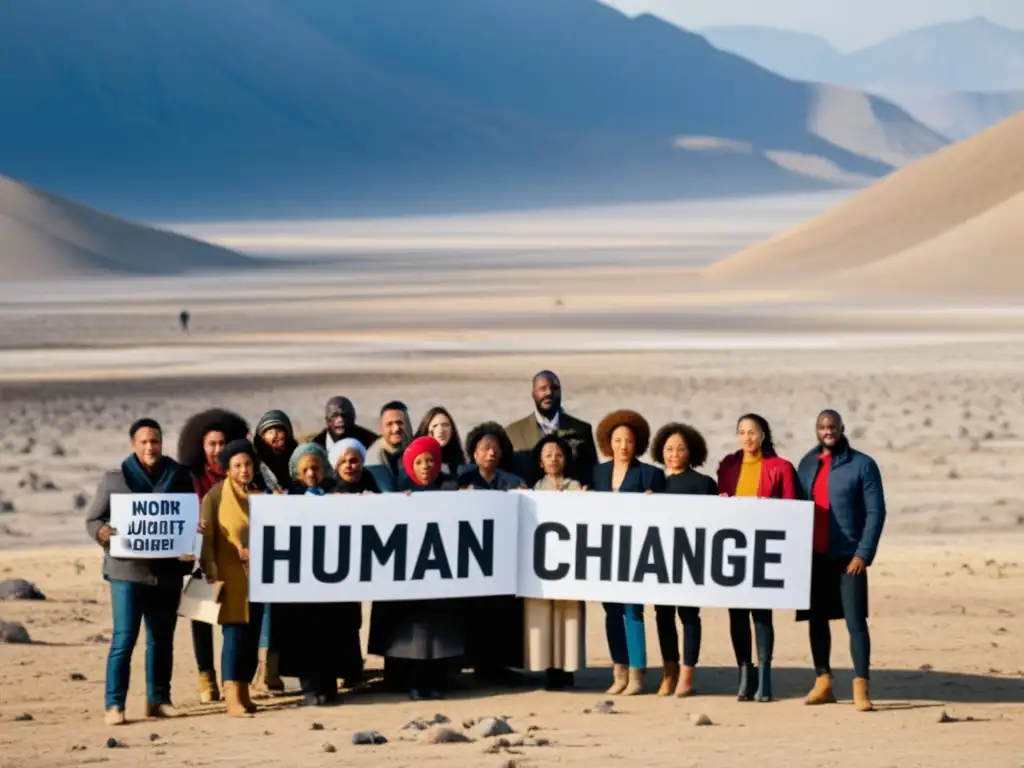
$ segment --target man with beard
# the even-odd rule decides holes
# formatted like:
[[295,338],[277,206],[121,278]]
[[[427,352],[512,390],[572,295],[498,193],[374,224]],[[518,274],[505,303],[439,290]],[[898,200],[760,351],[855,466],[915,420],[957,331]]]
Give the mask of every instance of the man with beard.
[[517,474],[525,479],[531,488],[539,478],[539,467],[534,466],[532,452],[537,443],[547,435],[556,434],[568,444],[572,453],[569,470],[566,475],[588,487],[592,484],[593,467],[599,462],[591,424],[568,415],[562,408],[562,389],[558,375],[545,369],[533,377],[532,393],[535,409],[533,413],[507,426],[506,431],[516,452],[516,464]]
[[380,417],[381,436],[368,448],[365,464],[366,468],[373,476],[382,492],[398,491],[404,471],[401,467],[402,461],[402,454],[412,439],[411,423],[406,405],[398,401],[390,401],[382,407]]
[[354,405],[351,400],[343,396],[335,396],[328,400],[325,409],[325,418],[326,426],[310,441],[319,445],[329,454],[332,447],[337,443],[346,438],[352,438],[358,440],[367,449],[378,439],[378,435],[370,430],[356,424],[356,413]]
[[873,709],[868,690],[870,639],[868,627],[868,587],[867,570],[874,560],[886,515],[881,475],[874,459],[850,447],[841,416],[834,410],[825,410],[816,419],[817,444],[799,463],[798,476],[805,499],[814,501],[814,522],[810,610],[797,612],[797,620],[808,620],[811,651],[817,677],[816,682],[805,702],[810,705],[835,703],[830,662],[831,640],[829,620],[845,619],[850,638],[850,648],[854,669],[853,693],[855,708],[862,713]]

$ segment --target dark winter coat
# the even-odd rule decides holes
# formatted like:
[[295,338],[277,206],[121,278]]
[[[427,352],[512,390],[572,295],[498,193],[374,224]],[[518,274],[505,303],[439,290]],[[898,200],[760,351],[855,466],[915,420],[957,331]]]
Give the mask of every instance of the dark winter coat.
[[[635,459],[629,468],[617,492],[624,492],[643,493],[647,491],[658,493],[665,491],[665,478],[663,470],[658,467]],[[593,472],[593,483],[592,490],[600,492],[613,492],[612,479],[614,462],[610,461],[597,465]]]
[[[380,436],[368,429],[358,425],[354,425],[347,428],[344,437],[350,437],[359,441],[365,449],[369,449]],[[315,443],[327,451],[327,439],[328,431],[325,427],[309,441]]]
[[[559,428],[556,433],[568,443],[572,452],[571,471],[570,476],[585,486],[591,487],[593,470],[598,463],[598,455],[591,424],[561,411],[559,415]],[[534,464],[532,451],[538,442],[545,436],[537,421],[535,414],[531,414],[508,425],[505,429],[515,451],[515,471],[532,487],[541,476],[540,468]]]

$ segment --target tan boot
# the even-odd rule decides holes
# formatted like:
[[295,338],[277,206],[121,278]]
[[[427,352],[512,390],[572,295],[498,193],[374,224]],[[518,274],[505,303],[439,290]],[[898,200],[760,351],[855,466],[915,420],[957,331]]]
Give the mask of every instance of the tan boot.
[[855,709],[860,712],[868,712],[875,710],[869,696],[869,691],[868,680],[865,678],[855,678],[853,682],[853,694]]
[[220,701],[221,697],[217,682],[215,673],[212,671],[199,672],[199,682],[198,686],[200,703],[205,704]]
[[626,688],[622,695],[629,696],[639,695],[643,693],[645,670],[640,668],[630,668],[628,671],[628,683]]
[[258,708],[253,702],[250,696],[249,684],[244,682],[237,683],[239,695],[239,699],[244,708],[247,713],[252,714],[256,713]]
[[694,681],[695,667],[684,665],[681,669],[679,680],[675,690],[675,696],[681,698],[691,697],[695,694]]
[[106,710],[104,721],[107,726],[117,726],[126,724],[126,718],[123,708],[114,706]]
[[612,686],[607,689],[606,693],[612,695],[618,695],[623,693],[627,687],[628,683],[628,666],[616,664],[612,666],[614,679]]
[[234,717],[247,717],[251,716],[241,698],[240,685],[234,681],[225,681],[223,686],[224,688],[224,697],[227,707],[227,715]]
[[836,699],[833,691],[833,678],[831,674],[822,674],[817,677],[814,686],[808,695],[805,701],[805,705],[819,705],[836,703]]
[[162,703],[158,704],[147,704],[146,712],[147,718],[164,719],[180,717],[181,713],[172,705],[168,703]]
[[673,695],[678,684],[680,673],[680,666],[678,662],[669,662],[667,661],[663,663],[663,677],[656,695],[665,697]]

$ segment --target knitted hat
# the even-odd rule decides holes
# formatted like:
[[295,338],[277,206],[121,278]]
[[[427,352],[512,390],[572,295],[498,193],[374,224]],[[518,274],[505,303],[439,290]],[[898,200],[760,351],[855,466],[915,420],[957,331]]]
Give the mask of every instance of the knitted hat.
[[353,438],[345,438],[333,444],[328,455],[328,459],[329,465],[332,469],[336,467],[346,452],[350,451],[356,451],[360,456],[362,461],[365,463],[366,457],[366,450],[360,441]]
[[[402,457],[403,466],[407,475],[415,485],[427,485],[434,481],[441,472],[442,454],[442,448],[435,438],[427,436],[414,439],[405,450]],[[423,453],[430,453],[434,460],[434,474],[428,483],[421,483],[415,472],[414,465],[415,459]]]
[[299,445],[294,451],[289,460],[289,473],[293,480],[299,481],[298,469],[299,463],[302,458],[311,455],[316,455],[320,457],[325,471],[328,469],[328,458],[326,453],[322,447],[316,443],[308,442]]

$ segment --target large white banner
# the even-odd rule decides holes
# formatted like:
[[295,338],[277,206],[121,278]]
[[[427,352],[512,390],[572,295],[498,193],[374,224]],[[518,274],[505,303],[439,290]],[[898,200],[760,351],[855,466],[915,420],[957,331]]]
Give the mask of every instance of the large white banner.
[[472,597],[515,593],[519,495],[483,492],[428,492],[408,494],[300,496],[250,495],[250,600],[261,603],[379,601]]
[[655,495],[579,492],[521,492],[517,594],[527,597],[643,604],[748,608],[805,609],[809,607],[813,520],[813,503],[796,501],[661,494]]
[[199,517],[199,502],[196,494],[112,494],[110,498],[110,525],[116,532],[110,539],[110,556],[116,558],[137,559],[176,558],[185,554],[193,554]]

